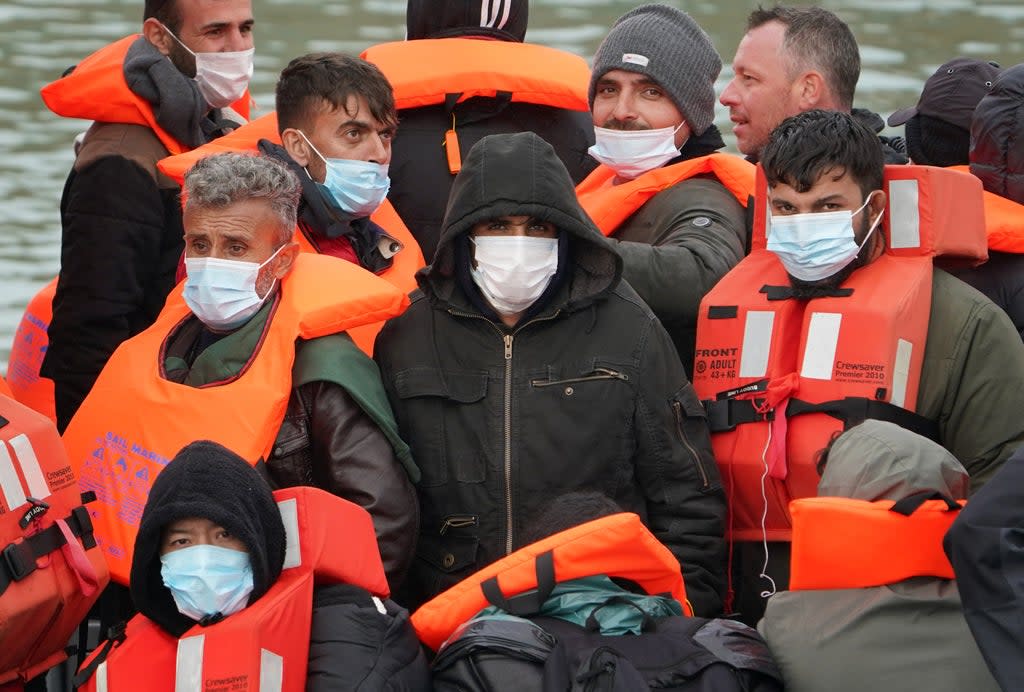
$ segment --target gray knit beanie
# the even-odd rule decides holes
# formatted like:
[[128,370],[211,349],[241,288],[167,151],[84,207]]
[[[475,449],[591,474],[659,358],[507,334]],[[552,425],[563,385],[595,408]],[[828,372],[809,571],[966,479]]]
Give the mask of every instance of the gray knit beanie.
[[598,79],[611,70],[620,69],[646,75],[663,87],[680,111],[695,135],[700,136],[713,123],[715,98],[714,84],[722,68],[722,62],[709,37],[688,14],[669,5],[647,4],[635,8],[618,19],[600,46],[594,58],[588,98],[592,108]]

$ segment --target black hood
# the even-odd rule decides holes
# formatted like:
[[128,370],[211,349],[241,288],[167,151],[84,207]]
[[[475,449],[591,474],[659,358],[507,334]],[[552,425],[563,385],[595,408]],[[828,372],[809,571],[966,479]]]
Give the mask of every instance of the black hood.
[[456,249],[476,223],[501,216],[527,215],[552,223],[567,240],[568,259],[566,268],[568,288],[561,299],[561,307],[576,309],[611,291],[619,283],[623,261],[578,203],[573,183],[564,165],[549,144],[532,132],[486,136],[473,145],[452,185],[434,262],[416,274],[421,287],[433,300],[449,301],[451,297],[458,256]]
[[168,589],[163,585],[159,552],[163,530],[170,523],[179,519],[194,517],[206,518],[225,528],[247,546],[252,564],[254,587],[249,599],[250,604],[265,594],[281,573],[284,560],[286,543],[284,526],[271,490],[258,471],[233,452],[214,442],[200,441],[185,446],[160,473],[153,485],[143,512],[135,545],[130,577],[131,596],[137,609],[173,636],[178,637],[195,625],[195,621],[179,612]]
[[528,0],[407,0],[407,39],[447,38],[470,36],[485,36],[507,41],[524,42],[528,19]]
[[970,171],[982,180],[985,190],[1024,204],[1024,63],[1004,70],[996,80],[990,92],[981,99],[974,113],[971,130]]

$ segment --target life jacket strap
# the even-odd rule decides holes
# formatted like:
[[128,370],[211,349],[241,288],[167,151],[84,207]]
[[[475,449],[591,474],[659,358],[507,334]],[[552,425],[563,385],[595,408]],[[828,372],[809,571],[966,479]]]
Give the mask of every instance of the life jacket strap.
[[99,666],[105,662],[113,649],[123,643],[126,638],[126,623],[122,621],[108,627],[107,638],[94,658],[77,673],[72,680],[72,685],[75,690],[85,684],[92,676]]
[[544,603],[548,598],[556,583],[555,576],[553,551],[550,550],[535,557],[535,567],[537,579],[537,588],[509,597],[502,592],[496,576],[488,579],[481,583],[481,588],[487,600],[493,605],[513,615],[522,617],[539,612]]
[[895,502],[889,510],[908,517],[910,516],[928,500],[936,499],[944,501],[947,506],[947,511],[958,511],[963,508],[962,504],[945,495],[938,491],[930,490],[924,490],[909,495]]
[[[60,549],[68,541],[58,524],[55,523],[46,529],[24,539],[23,541],[6,545],[0,553],[0,595],[2,595],[11,582],[21,581],[37,570],[36,560]],[[73,536],[82,539],[85,550],[96,546],[93,534],[93,525],[87,510],[79,505],[64,520]]]
[[937,423],[921,415],[888,402],[864,397],[847,397],[842,399],[828,401],[814,404],[793,398],[789,401],[787,412],[788,417],[812,413],[823,413],[844,422],[844,430],[868,419],[890,422],[934,441],[939,440],[939,429]]

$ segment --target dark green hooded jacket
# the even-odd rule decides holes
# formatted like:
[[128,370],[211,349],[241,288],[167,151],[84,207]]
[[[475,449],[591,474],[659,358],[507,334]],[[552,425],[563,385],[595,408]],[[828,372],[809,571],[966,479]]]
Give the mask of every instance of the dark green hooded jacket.
[[[620,279],[622,261],[577,203],[571,178],[551,147],[533,133],[486,136],[471,150],[454,184],[435,261],[417,275],[420,287],[406,313],[388,322],[377,341],[376,354],[403,439],[409,442],[420,469],[421,536],[410,578],[410,606],[423,601],[523,545],[520,536],[536,514],[559,495],[578,490],[600,491],[640,517],[681,562],[689,598],[698,614],[708,616],[720,613],[724,571],[724,499],[702,410],[668,335],[646,304]],[[528,215],[553,223],[563,236],[559,278],[513,329],[507,327],[482,305],[468,276],[468,235],[475,223],[503,215]]]

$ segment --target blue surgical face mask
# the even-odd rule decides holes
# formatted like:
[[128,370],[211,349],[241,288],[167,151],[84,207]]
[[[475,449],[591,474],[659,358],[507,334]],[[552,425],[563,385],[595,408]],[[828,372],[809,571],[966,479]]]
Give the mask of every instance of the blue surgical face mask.
[[185,263],[187,275],[183,292],[185,302],[196,317],[211,329],[222,331],[228,331],[241,326],[259,311],[266,300],[273,292],[272,288],[262,297],[256,292],[256,283],[261,269],[274,259],[284,245],[261,264],[250,262],[205,257],[199,258],[186,258]]
[[324,161],[326,168],[325,182],[316,184],[329,204],[355,218],[364,218],[373,213],[385,199],[390,188],[390,180],[388,174],[388,165],[357,160],[326,158],[318,151],[303,132],[297,130],[302,136],[313,151]]
[[209,545],[195,545],[161,555],[161,574],[164,584],[170,591],[179,612],[197,621],[217,613],[228,616],[245,608],[254,585],[251,563],[247,552]]
[[880,222],[882,215],[877,216],[860,245],[856,243],[852,218],[867,207],[872,195],[869,195],[861,207],[853,211],[848,210],[831,212],[794,214],[783,216],[770,215],[767,242],[767,249],[777,255],[789,275],[802,281],[817,281],[834,276],[855,259]]

